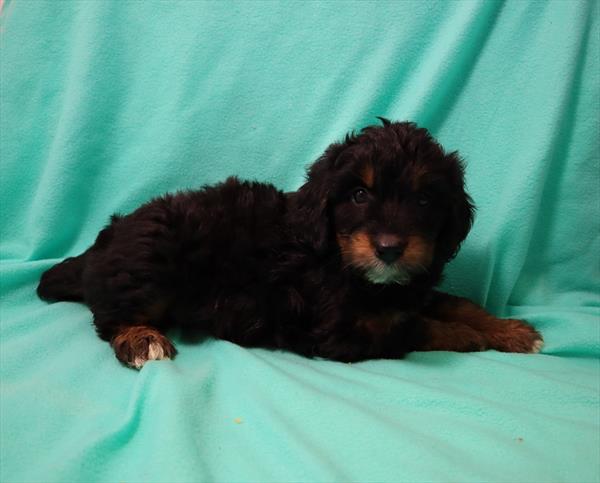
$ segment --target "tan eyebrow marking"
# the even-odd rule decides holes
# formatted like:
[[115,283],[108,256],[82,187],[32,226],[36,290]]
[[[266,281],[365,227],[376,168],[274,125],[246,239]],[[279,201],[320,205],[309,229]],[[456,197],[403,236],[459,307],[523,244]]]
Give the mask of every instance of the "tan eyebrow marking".
[[429,174],[428,167],[423,165],[419,165],[414,167],[412,171],[411,181],[411,187],[414,192],[418,191],[426,184],[427,180],[427,175]]
[[361,171],[360,175],[365,184],[369,189],[373,188],[374,182],[374,169],[371,163],[365,165]]

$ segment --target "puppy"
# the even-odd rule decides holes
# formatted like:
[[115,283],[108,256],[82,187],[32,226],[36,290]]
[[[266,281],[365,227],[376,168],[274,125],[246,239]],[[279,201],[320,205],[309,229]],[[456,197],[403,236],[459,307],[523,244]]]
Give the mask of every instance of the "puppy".
[[119,362],[140,369],[147,360],[174,358],[176,351],[165,332],[175,326],[190,327],[243,346],[282,349],[308,356],[347,362],[375,358],[400,358],[408,352],[420,350],[538,352],[543,339],[526,321],[497,319],[470,301],[435,291],[446,263],[454,257],[472,225],[474,207],[464,187],[463,168],[457,153],[446,153],[426,130],[408,122],[394,123],[380,117],[383,126],[371,126],[330,146],[308,170],[307,182],[296,192],[285,194],[272,185],[229,178],[225,182],[197,190],[164,195],[145,204],[127,216],[114,215],[87,251],[56,265],[43,274],[37,291],[41,299],[79,301],[89,305],[99,337],[111,343]]

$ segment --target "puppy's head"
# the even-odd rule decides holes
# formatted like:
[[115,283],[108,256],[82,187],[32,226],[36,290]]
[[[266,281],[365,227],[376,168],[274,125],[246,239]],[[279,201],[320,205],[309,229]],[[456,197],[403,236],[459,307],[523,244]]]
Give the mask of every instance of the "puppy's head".
[[447,154],[428,132],[412,123],[395,123],[382,119],[383,126],[364,128],[359,135],[348,135],[344,142],[331,145],[317,162],[309,168],[307,181],[295,195],[295,216],[302,240],[320,252],[337,248],[346,267],[357,270],[370,282],[379,284],[396,283],[407,284],[415,274],[428,271],[433,267],[439,269],[455,255],[471,227],[473,216],[473,205],[464,188],[463,168],[457,153]]

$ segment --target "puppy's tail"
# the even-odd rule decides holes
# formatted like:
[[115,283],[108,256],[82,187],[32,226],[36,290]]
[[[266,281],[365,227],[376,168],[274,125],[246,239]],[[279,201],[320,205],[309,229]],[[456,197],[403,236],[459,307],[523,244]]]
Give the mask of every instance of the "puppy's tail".
[[85,261],[86,252],[76,257],[68,258],[52,267],[43,273],[39,284],[37,288],[37,293],[40,298],[47,301],[83,301],[82,275]]

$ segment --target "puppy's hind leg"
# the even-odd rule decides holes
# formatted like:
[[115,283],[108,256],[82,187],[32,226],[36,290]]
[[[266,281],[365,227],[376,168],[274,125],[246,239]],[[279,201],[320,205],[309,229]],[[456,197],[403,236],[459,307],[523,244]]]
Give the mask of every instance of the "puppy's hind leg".
[[[110,343],[118,360],[125,365],[140,370],[148,360],[172,359],[176,354],[175,348],[164,332],[170,325],[169,308],[173,297],[165,292],[161,288],[147,280],[145,285],[132,276],[132,272],[119,271],[110,284],[103,280],[96,287],[102,287],[103,291],[98,290],[89,295],[90,307],[94,315],[94,323],[98,337]],[[114,283],[114,279],[123,278],[120,284]],[[144,285],[143,289],[137,288]]]
[[103,230],[88,253],[82,276],[84,299],[94,315],[94,322],[99,337],[111,344],[119,361],[130,367],[140,369],[147,361],[172,358],[177,352],[164,333],[167,328],[172,327],[171,307],[175,300],[181,276],[182,259],[179,221],[171,203],[172,198],[155,199],[129,215],[112,219],[110,226]]

